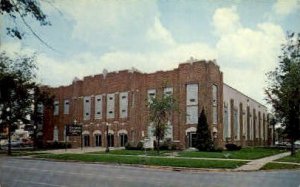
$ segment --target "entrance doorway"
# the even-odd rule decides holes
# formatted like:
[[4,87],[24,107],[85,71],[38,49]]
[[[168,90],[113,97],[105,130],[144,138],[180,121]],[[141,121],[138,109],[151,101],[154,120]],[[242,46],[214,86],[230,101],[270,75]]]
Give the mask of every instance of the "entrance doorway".
[[194,132],[188,132],[187,135],[188,147],[196,147],[196,133]]
[[83,136],[84,142],[84,146],[87,147],[85,146],[90,146],[90,139],[89,135],[85,135]]
[[95,137],[95,146],[98,147],[102,146],[102,145],[101,135],[100,134],[96,134]]
[[122,134],[119,135],[120,139],[120,146],[122,147],[126,146],[125,145],[128,141],[128,139],[127,134],[122,133]]

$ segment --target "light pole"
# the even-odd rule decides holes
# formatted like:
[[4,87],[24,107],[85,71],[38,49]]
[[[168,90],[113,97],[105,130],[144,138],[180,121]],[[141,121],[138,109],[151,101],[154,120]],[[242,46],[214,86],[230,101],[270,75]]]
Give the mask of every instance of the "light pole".
[[108,153],[109,151],[109,143],[108,145],[109,141],[109,128],[110,124],[106,122],[106,138],[107,136],[106,148],[105,152]]
[[8,155],[11,155],[11,131],[10,116],[10,109],[8,106],[6,109],[7,114],[7,118],[8,130]]

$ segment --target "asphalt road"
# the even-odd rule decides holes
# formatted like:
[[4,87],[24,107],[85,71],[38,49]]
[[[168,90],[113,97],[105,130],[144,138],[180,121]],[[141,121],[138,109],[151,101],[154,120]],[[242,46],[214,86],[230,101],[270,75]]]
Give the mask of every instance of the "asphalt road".
[[34,160],[16,158],[0,157],[0,181],[1,187],[57,187],[68,186],[72,187],[87,186],[101,186],[133,187],[137,186],[148,187],[152,186],[175,187],[179,186],[190,187],[211,187],[232,187],[236,186],[241,187],[247,186],[272,187],[300,187],[300,170],[286,171],[260,172],[187,172],[169,171],[158,169],[153,169],[112,165],[92,164],[77,163]]

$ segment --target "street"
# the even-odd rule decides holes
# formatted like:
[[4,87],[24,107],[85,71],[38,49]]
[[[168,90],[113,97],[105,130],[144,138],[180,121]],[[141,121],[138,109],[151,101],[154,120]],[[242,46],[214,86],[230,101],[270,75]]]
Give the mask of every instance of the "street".
[[188,187],[192,186],[199,187],[203,186],[207,187],[212,186],[224,187],[231,186],[237,186],[241,187],[245,186],[282,187],[299,187],[300,183],[300,170],[287,171],[257,172],[208,172],[204,171],[198,172],[187,172],[169,171],[154,169],[143,168],[124,166],[97,164],[90,164],[71,162],[61,162],[25,159],[0,156],[0,187],[53,187],[71,186],[69,187],[84,186],[126,186],[130,187],[139,186],[147,187],[154,186],[184,186]]

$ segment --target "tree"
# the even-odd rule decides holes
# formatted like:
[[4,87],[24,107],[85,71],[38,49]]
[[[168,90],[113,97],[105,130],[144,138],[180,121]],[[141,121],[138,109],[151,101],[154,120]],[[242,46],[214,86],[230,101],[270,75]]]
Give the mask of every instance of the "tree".
[[277,121],[282,123],[285,128],[285,132],[290,140],[291,144],[291,154],[295,156],[295,149],[294,142],[300,138],[300,33],[297,34],[293,33],[288,33],[286,43],[282,45],[282,54],[279,58],[279,64],[274,71],[270,71],[267,75],[269,81],[268,86],[265,91],[267,95],[267,99],[269,103],[273,106],[275,113],[275,117]]
[[154,128],[153,133],[156,138],[157,146],[157,152],[159,155],[160,141],[161,140],[163,140],[165,136],[167,129],[168,121],[170,121],[172,112],[176,110],[176,103],[174,99],[171,95],[164,95],[161,97],[151,97],[148,103],[147,104],[149,112],[149,121],[152,122],[153,128]]
[[[16,123],[21,121],[26,124],[30,122],[28,116],[33,115],[33,107],[35,100],[40,101],[35,98],[41,97],[42,94],[35,92],[38,88],[38,86],[35,82],[36,73],[35,56],[18,56],[15,58],[8,57],[3,51],[0,55],[0,93],[1,125],[4,126],[4,125],[8,127],[8,136],[9,140],[8,149],[8,154],[11,154],[10,139],[11,127]],[[36,95],[39,94],[40,96]]]
[[[21,40],[23,38],[24,34],[24,33],[17,24],[18,22],[17,20],[21,21],[22,24],[41,42],[49,48],[54,49],[46,42],[34,31],[30,25],[26,20],[26,17],[31,17],[33,18],[40,23],[41,26],[51,25],[51,24],[47,19],[47,17],[41,9],[40,7],[40,3],[36,0],[1,0],[0,5],[0,14],[3,15],[7,15],[12,21],[13,25],[6,28],[8,36],[15,37]],[[51,2],[45,1],[44,2],[51,4]]]
[[207,120],[204,109],[202,109],[200,116],[198,119],[198,124],[196,134],[196,148],[200,151],[211,151],[213,148],[213,143],[210,131],[208,125]]

